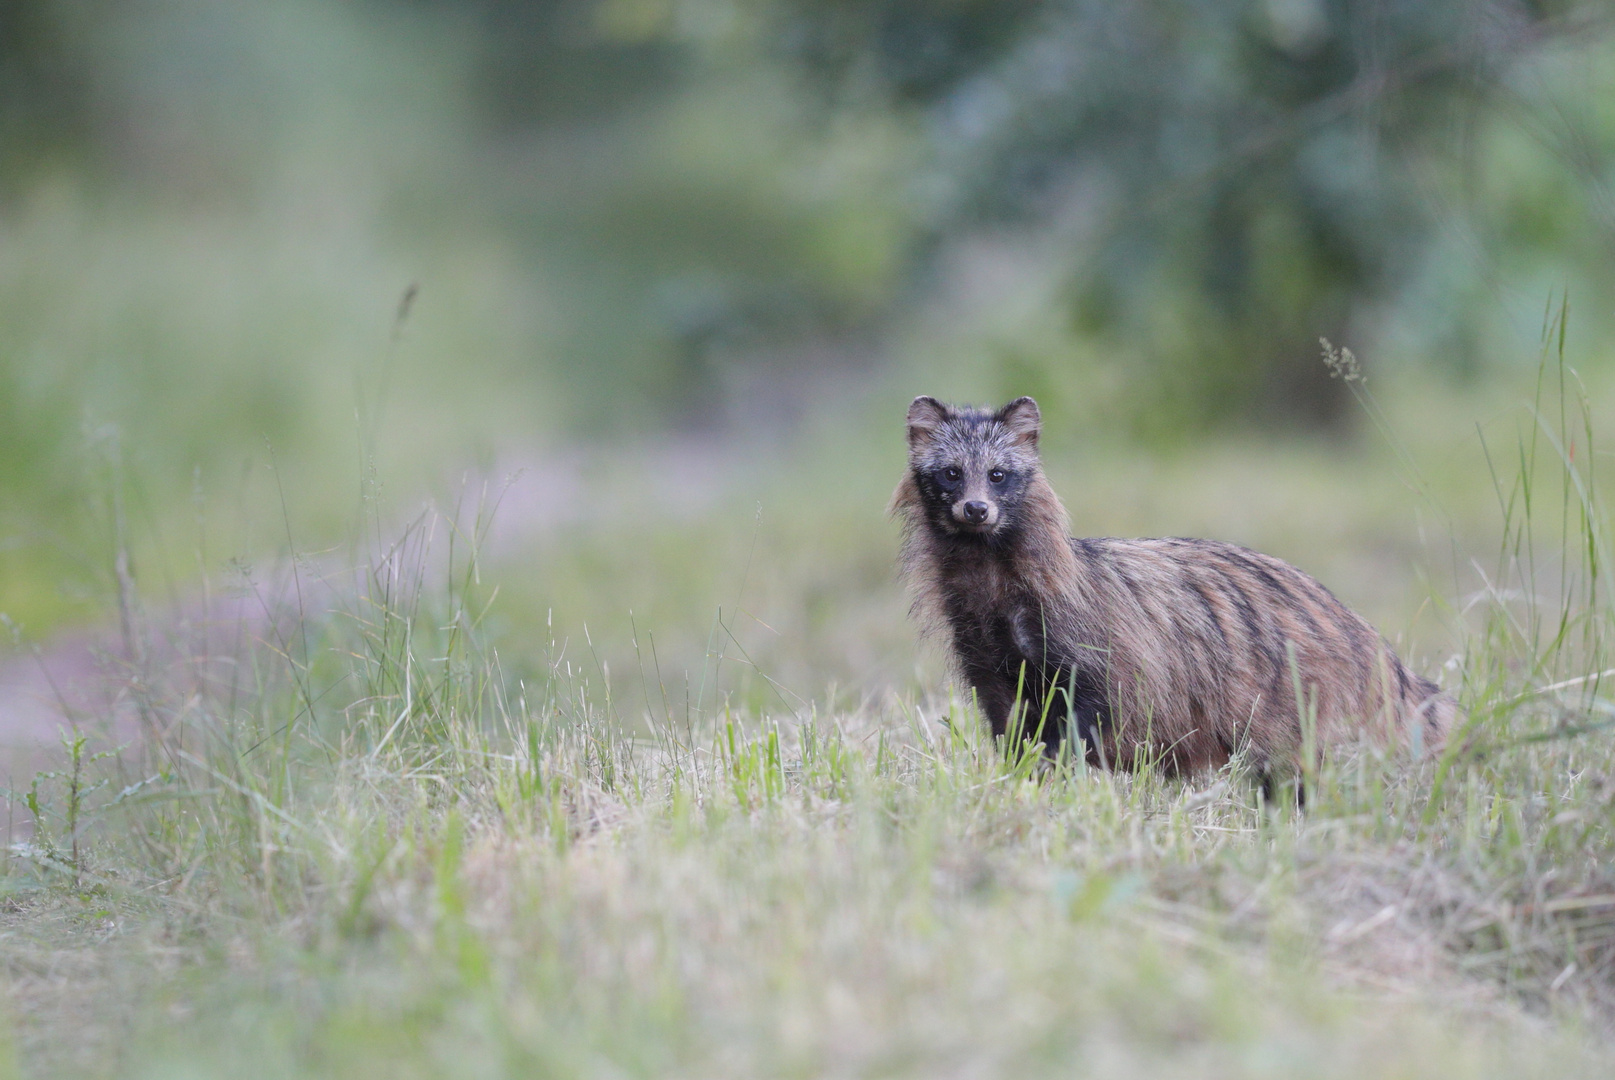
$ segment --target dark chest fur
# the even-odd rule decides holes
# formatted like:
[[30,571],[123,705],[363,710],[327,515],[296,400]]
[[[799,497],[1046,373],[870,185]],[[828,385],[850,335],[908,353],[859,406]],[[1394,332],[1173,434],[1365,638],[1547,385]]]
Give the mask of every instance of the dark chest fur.
[[1099,642],[1072,642],[1071,627],[1054,625],[1068,617],[1026,584],[1016,570],[1013,550],[964,539],[948,538],[939,551],[939,596],[959,672],[975,692],[996,736],[1005,733],[1019,701],[1021,722],[1029,734],[1040,733],[1052,753],[1063,737],[1074,733],[1087,744],[1091,755],[1096,730],[1111,713],[1105,694],[1104,650]]

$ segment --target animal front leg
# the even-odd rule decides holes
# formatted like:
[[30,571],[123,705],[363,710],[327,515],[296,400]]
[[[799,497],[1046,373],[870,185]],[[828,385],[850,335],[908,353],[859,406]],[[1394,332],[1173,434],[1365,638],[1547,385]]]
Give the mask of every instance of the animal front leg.
[[987,720],[991,733],[995,738],[1002,737],[1008,731],[1015,704],[1014,690],[995,674],[978,670],[967,673],[967,681],[973,693],[978,707]]
[[[1055,689],[1050,719],[1055,738],[1065,737],[1077,740],[1086,759],[1090,764],[1108,766],[1114,750],[1104,746],[1104,736],[1110,721],[1110,703],[1104,688],[1103,674],[1073,665],[1057,670],[1052,679]],[[1058,751],[1058,742],[1053,742],[1050,748],[1052,753]]]

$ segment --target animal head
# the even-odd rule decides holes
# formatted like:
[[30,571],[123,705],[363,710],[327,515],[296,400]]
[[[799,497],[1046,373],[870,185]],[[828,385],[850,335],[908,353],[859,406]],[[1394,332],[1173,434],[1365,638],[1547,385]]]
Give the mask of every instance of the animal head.
[[1035,485],[1041,482],[1041,466],[1037,447],[1042,418],[1035,400],[1023,396],[996,410],[952,407],[925,395],[913,400],[907,415],[910,475],[925,520],[945,534],[991,538],[1017,529],[1019,512]]

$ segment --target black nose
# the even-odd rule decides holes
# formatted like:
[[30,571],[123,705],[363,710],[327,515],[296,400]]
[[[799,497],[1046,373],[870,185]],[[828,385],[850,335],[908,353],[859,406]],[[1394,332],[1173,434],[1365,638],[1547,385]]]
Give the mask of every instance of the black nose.
[[989,509],[986,503],[981,501],[971,501],[965,503],[963,507],[963,514],[967,521],[974,524],[984,523],[988,517]]

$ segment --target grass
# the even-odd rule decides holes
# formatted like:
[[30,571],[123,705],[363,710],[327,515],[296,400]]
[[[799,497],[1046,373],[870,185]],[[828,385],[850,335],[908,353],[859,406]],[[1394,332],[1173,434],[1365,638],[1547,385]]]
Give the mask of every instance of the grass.
[[[1487,438],[1500,554],[1470,567],[1476,589],[1435,592],[1422,618],[1453,641],[1444,675],[1470,711],[1465,754],[1391,756],[1368,744],[1321,762],[1304,815],[1266,804],[1237,768],[1180,782],[1006,755],[934,674],[883,680],[869,674],[907,633],[887,584],[890,536],[870,536],[867,482],[829,448],[817,463],[849,479],[844,502],[795,499],[797,517],[715,502],[649,544],[638,521],[604,517],[530,545],[550,590],[488,555],[493,497],[417,521],[348,563],[308,555],[257,573],[207,595],[255,646],[237,651],[178,629],[123,650],[140,661],[116,710],[67,735],[62,763],[13,801],[13,851],[0,878],[0,978],[8,991],[0,1074],[453,1076],[1579,1076],[1607,1075],[1615,992],[1615,750],[1603,684],[1613,619],[1592,399],[1550,348],[1518,439]],[[1051,464],[1080,517],[1116,479],[1082,474]],[[850,563],[803,555],[801,536],[856,534]],[[636,574],[661,597],[607,628],[588,619],[636,594]],[[723,607],[693,616],[705,580],[722,580]],[[843,690],[802,694],[813,674],[843,677]],[[1470,565],[1449,536],[1442,575]],[[1284,487],[1251,498],[1291,507]]]

